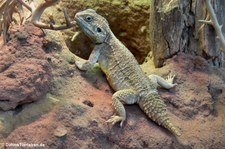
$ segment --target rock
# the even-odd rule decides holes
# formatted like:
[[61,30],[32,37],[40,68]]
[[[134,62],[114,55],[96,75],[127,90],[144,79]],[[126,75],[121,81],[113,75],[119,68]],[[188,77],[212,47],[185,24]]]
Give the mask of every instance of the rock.
[[[200,148],[204,146],[206,148],[224,148],[224,137],[225,131],[224,127],[225,105],[221,104],[225,97],[225,91],[224,80],[220,79],[225,75],[224,71],[218,76],[217,70],[213,70],[204,59],[183,54],[179,54],[171,59],[166,61],[166,65],[159,69],[152,69],[147,73],[159,73],[158,70],[165,74],[169,71],[176,72],[177,75],[175,81],[178,85],[169,91],[161,89],[159,91],[167,105],[168,113],[173,124],[181,130],[182,135],[177,139],[168,131],[147,118],[137,105],[125,105],[127,118],[122,128],[117,124],[113,126],[107,124],[106,121],[114,112],[111,98],[113,94],[105,92],[105,88],[99,89],[94,87],[95,82],[91,82],[83,79],[80,73],[72,77],[67,77],[68,81],[60,91],[64,93],[57,97],[66,101],[50,112],[30,124],[18,127],[4,139],[4,142],[31,142],[35,141],[44,143],[47,148],[138,148],[194,148],[192,147]],[[83,104],[83,99],[90,99],[94,103],[94,107],[90,108]],[[57,128],[60,124],[65,128]],[[98,78],[102,78],[102,75],[98,75]],[[214,109],[207,109],[211,106]],[[65,137],[55,137],[56,135]],[[213,114],[216,110],[217,115]],[[103,84],[108,85],[105,81]],[[39,135],[34,135],[38,132]]]
[[42,48],[44,42],[43,34],[41,30],[37,28],[32,25],[26,25],[26,27],[22,27],[18,28],[16,26],[11,33],[10,40],[6,46],[2,47],[0,54],[0,100],[0,109],[7,110],[16,108],[19,105],[35,101],[40,99],[46,94],[49,89],[51,82],[51,67],[48,62],[46,58],[46,54]]
[[54,135],[58,137],[62,137],[66,135],[67,133],[67,131],[65,127],[60,125],[55,129],[54,134]]
[[[165,102],[170,110],[178,116],[183,119],[193,119],[197,117],[204,118],[210,116],[216,116],[217,112],[216,106],[219,96],[223,94],[223,90],[225,87],[223,81],[223,74],[219,75],[215,73],[219,70],[213,70],[210,66],[205,59],[199,56],[192,56],[188,54],[178,53],[178,54],[165,62],[164,70],[170,71],[174,74],[176,74],[176,78],[175,81],[178,85],[174,88],[169,91],[162,90],[161,94]],[[153,68],[149,74],[157,72]]]
[[[108,0],[89,1],[73,0],[71,1],[62,1],[60,4],[61,8],[67,8],[69,14],[73,19],[76,12],[81,11],[85,9],[90,8],[94,9],[108,20],[110,27],[114,33],[128,48],[134,55],[139,62],[142,63],[150,50],[149,37],[149,32],[148,28],[149,24],[149,1],[147,0],[136,1],[130,0],[118,1],[120,0],[106,1]],[[76,27],[76,32],[76,36],[73,42],[71,42],[71,38],[75,33],[74,31],[64,31],[66,35],[67,40],[67,44],[70,50],[77,55],[84,58],[88,58],[90,53],[93,48],[93,45],[91,45],[91,40],[82,33],[77,33],[80,29]],[[64,19],[63,13],[60,11],[61,17],[56,13],[58,18]]]

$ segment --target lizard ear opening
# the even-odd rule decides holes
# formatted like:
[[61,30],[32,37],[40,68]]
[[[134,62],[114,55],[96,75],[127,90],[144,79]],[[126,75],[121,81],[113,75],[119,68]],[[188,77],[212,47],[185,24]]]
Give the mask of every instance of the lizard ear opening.
[[101,28],[97,27],[97,32],[100,32],[98,33],[102,32]]
[[96,26],[94,30],[95,34],[95,43],[99,44],[104,42],[107,36],[107,34],[105,30],[103,30],[105,29],[98,26]]

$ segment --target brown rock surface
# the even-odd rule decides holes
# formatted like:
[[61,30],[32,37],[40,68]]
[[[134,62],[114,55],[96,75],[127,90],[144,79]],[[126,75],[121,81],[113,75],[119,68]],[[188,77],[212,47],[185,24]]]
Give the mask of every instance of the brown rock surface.
[[[224,72],[211,67],[202,59],[198,57],[187,56],[182,53],[167,62],[165,66],[159,69],[152,69],[153,65],[146,63],[143,67],[149,73],[153,71],[158,74],[165,74],[170,71],[176,72],[177,76],[175,81],[179,84],[177,87],[168,91],[160,89],[160,93],[163,97],[168,107],[168,111],[172,121],[182,131],[182,136],[177,139],[165,129],[157,125],[146,117],[137,105],[125,106],[127,111],[127,120],[122,128],[117,125],[113,126],[109,125],[105,122],[114,112],[111,102],[112,93],[104,77],[96,68],[92,72],[81,73],[75,70],[73,75],[64,78],[63,86],[58,90],[56,98],[65,100],[64,102],[45,115],[29,124],[17,128],[6,138],[1,141],[17,143],[21,142],[32,143],[43,143],[47,149],[58,148],[141,148],[175,148],[179,149],[184,148],[220,148],[224,147],[225,124],[225,99]],[[57,137],[55,133],[59,126],[67,133],[61,137]],[[59,63],[58,68],[66,67]]]
[[[169,105],[170,110],[174,112],[178,116],[183,119],[190,119],[198,117],[199,118],[204,118],[210,116],[217,116],[218,112],[216,107],[219,103],[223,101],[225,97],[224,91],[225,87],[224,83],[225,79],[224,70],[218,70],[213,67],[210,67],[206,60],[201,57],[188,55],[181,53],[171,59],[166,62],[166,66],[164,68],[173,73],[177,74],[177,80],[178,86],[174,89],[169,92],[162,93],[163,98],[165,98],[165,102]],[[154,73],[158,73],[155,70]]]
[[11,30],[10,40],[6,46],[2,46],[0,52],[0,109],[6,110],[13,109],[22,104],[27,103],[38,100],[46,94],[50,86],[51,80],[51,68],[46,58],[46,54],[43,48],[44,41],[43,34],[41,30],[31,25],[26,25],[26,27],[16,27]]

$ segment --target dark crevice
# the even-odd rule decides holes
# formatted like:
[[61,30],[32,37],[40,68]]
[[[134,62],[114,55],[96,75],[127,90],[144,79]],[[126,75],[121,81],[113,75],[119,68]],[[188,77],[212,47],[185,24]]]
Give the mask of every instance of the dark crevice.
[[10,102],[10,100],[6,99],[1,99],[0,101],[3,102]]
[[218,100],[217,99],[220,94],[222,94],[222,89],[214,86],[210,84],[207,86],[208,90],[208,91],[211,96],[214,100]]
[[54,52],[61,51],[62,50],[62,46],[53,41],[48,41],[50,42],[43,43],[43,47],[42,47],[46,53],[50,53],[56,51]]
[[217,116],[218,114],[218,113],[215,107],[218,100],[219,95],[222,94],[223,90],[222,92],[222,89],[215,86],[211,84],[210,84],[206,87],[208,88],[208,92],[211,96],[212,100],[214,101],[213,104],[213,108],[211,112],[211,113],[213,116]]
[[7,65],[0,70],[0,74],[1,73],[7,70],[8,69],[10,69],[8,68],[12,66],[14,62],[12,63],[11,63]]
[[23,109],[23,106],[22,105],[18,105],[15,109],[15,114],[16,114],[20,113]]
[[171,56],[172,54],[171,53],[171,49],[169,41],[165,38],[164,38],[166,42],[168,51],[169,51],[169,55]]
[[90,107],[94,107],[94,105],[91,101],[87,100],[84,100],[83,103],[84,104]]

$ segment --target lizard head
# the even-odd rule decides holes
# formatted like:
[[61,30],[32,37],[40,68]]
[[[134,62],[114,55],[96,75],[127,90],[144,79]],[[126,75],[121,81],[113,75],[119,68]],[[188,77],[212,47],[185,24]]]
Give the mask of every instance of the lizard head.
[[106,41],[108,35],[110,30],[109,27],[107,20],[103,17],[99,15],[94,11],[96,10],[90,9],[86,9],[86,10],[79,12],[75,15],[75,19],[78,25],[89,38],[96,44],[100,44]]

